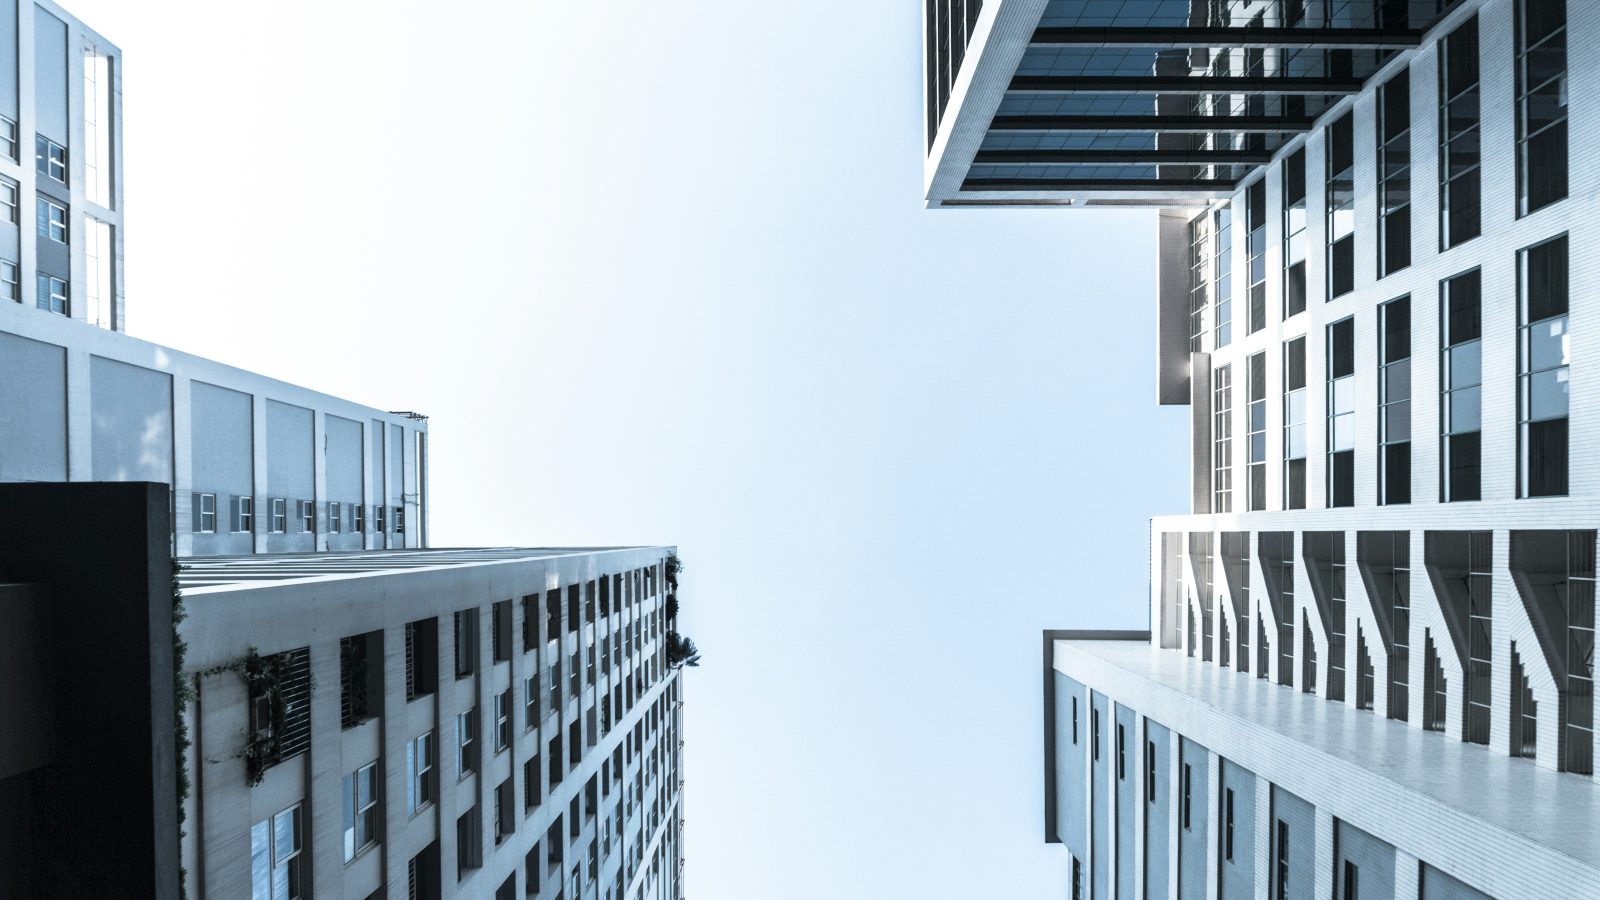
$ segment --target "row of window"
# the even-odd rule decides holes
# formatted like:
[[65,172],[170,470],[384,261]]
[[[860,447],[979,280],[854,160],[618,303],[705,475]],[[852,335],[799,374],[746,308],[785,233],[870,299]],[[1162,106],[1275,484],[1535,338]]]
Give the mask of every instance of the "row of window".
[[[1269,677],[1271,633],[1279,651],[1278,684],[1293,685],[1296,645],[1303,651],[1300,688],[1308,693],[1317,691],[1316,649],[1306,615],[1320,615],[1324,627],[1328,665],[1324,697],[1338,702],[1345,700],[1348,570],[1344,532],[1303,532],[1298,553],[1293,532],[1262,532],[1254,535],[1265,594],[1257,605],[1262,621],[1252,630],[1250,532],[1195,533],[1162,537],[1168,562],[1167,613],[1184,621],[1188,655],[1212,661],[1213,568],[1225,573],[1233,615],[1223,614],[1219,664],[1249,673],[1251,634],[1254,629],[1256,677]],[[1591,773],[1593,748],[1593,670],[1596,533],[1592,531],[1512,531],[1509,543],[1509,575],[1524,606],[1539,628],[1538,638],[1553,667],[1558,695],[1556,758],[1562,771]],[[1488,744],[1492,712],[1493,608],[1492,591],[1494,536],[1492,532],[1429,531],[1424,534],[1424,566],[1448,630],[1423,629],[1422,727],[1444,732],[1448,718],[1443,652],[1459,660],[1464,675],[1457,728],[1463,741]],[[1387,717],[1407,721],[1411,707],[1411,535],[1401,532],[1358,532],[1352,563],[1359,571],[1374,619],[1355,623],[1354,683],[1356,708],[1374,710],[1378,684],[1374,656],[1387,656]],[[1514,755],[1535,756],[1537,707],[1513,640],[1508,714]],[[1302,610],[1296,635],[1295,563],[1301,564],[1319,602]],[[1184,587],[1175,552],[1182,547],[1194,577],[1193,593]]]
[[[299,532],[314,534],[317,530],[317,512],[315,500],[294,500],[294,516],[289,516],[289,498],[269,498],[266,533],[287,533],[292,521]],[[366,533],[368,507],[359,504],[328,501],[327,506],[329,533]],[[218,494],[199,491],[193,495],[195,507],[191,525],[194,533],[219,533]],[[223,533],[254,533],[257,523],[253,496],[235,496],[230,498],[230,509]],[[393,522],[395,534],[405,534],[405,506],[372,506],[374,533],[388,533],[388,522]]]
[[[1567,197],[1568,189],[1566,0],[1518,0],[1516,7],[1515,115],[1516,214],[1522,217]],[[1478,21],[1475,15],[1440,40],[1438,88],[1439,128],[1439,250],[1447,250],[1479,236],[1481,229],[1481,155]],[[1375,195],[1377,199],[1376,274],[1381,279],[1411,264],[1411,86],[1409,70],[1401,70],[1377,89]],[[1351,292],[1355,286],[1354,137],[1353,110],[1324,126],[1325,298],[1330,301]],[[1202,351],[1207,293],[1214,299],[1213,348],[1221,349],[1231,342],[1230,212],[1224,207],[1197,216],[1190,224],[1191,312],[1190,349]],[[1306,161],[1303,147],[1285,156],[1280,167],[1283,274],[1282,317],[1286,320],[1305,310],[1309,291],[1306,281]],[[1266,185],[1264,177],[1245,187],[1246,250],[1249,269],[1247,334],[1266,327]]]
[[[1569,489],[1568,429],[1570,361],[1568,238],[1562,235],[1518,251],[1517,396],[1518,449],[1515,474],[1518,497],[1563,496]],[[1440,282],[1439,499],[1443,502],[1481,499],[1482,389],[1482,320],[1481,271],[1475,268]],[[1378,427],[1375,446],[1378,474],[1376,504],[1408,504],[1412,498],[1412,376],[1411,297],[1401,297],[1378,307],[1377,397]],[[1325,326],[1325,506],[1355,506],[1355,316]],[[1283,510],[1307,506],[1307,335],[1285,340],[1281,350]],[[1268,510],[1266,409],[1268,366],[1266,351],[1246,358],[1247,510]],[[1231,363],[1213,372],[1213,512],[1232,512],[1233,373]]]

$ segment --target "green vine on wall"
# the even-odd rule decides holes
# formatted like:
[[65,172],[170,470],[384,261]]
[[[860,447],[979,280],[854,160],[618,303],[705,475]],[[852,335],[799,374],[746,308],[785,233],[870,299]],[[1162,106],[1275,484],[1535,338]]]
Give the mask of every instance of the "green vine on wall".
[[188,706],[195,698],[194,682],[185,672],[187,645],[180,633],[180,626],[186,617],[180,586],[180,574],[184,568],[175,558],[172,562],[171,578],[172,616],[171,614],[174,691],[174,723],[176,810],[177,833],[180,851],[179,886],[179,900],[186,900],[187,872],[181,861],[181,847],[186,835],[186,805],[191,793],[191,783],[186,756],[191,745],[186,718]]

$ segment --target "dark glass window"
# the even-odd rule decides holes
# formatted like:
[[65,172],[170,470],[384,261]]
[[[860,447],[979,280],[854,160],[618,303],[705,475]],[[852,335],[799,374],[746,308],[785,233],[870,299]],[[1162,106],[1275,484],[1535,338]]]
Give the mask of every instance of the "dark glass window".
[[1403,297],[1380,306],[1379,340],[1379,470],[1378,503],[1383,504],[1409,504],[1411,481],[1410,406],[1411,386],[1410,332],[1411,326],[1410,297]]
[[1213,210],[1213,264],[1215,313],[1214,330],[1214,347],[1219,349],[1228,346],[1231,342],[1231,207],[1223,206]]
[[1194,353],[1204,352],[1205,314],[1209,301],[1210,282],[1209,273],[1211,261],[1208,249],[1208,237],[1209,215],[1204,212],[1188,222],[1190,282],[1190,327],[1189,352]]
[[1519,344],[1519,493],[1520,497],[1559,496],[1567,494],[1570,337],[1568,322],[1568,241],[1565,235],[1521,251],[1519,258],[1520,339]]
[[1480,234],[1480,117],[1478,20],[1474,15],[1441,41],[1439,63],[1441,107],[1440,120],[1440,229],[1441,249],[1448,249]]
[[1354,290],[1354,195],[1353,164],[1354,150],[1352,113],[1348,112],[1325,128],[1325,144],[1327,167],[1326,193],[1327,297],[1330,301]]
[[1519,0],[1516,6],[1516,81],[1517,99],[1516,124],[1518,189],[1518,215],[1525,215],[1567,196],[1568,184],[1567,51],[1566,0]]
[[1266,381],[1266,361],[1264,351],[1248,357],[1248,395],[1247,418],[1248,433],[1249,509],[1253,511],[1264,510],[1266,506]]
[[1410,194],[1410,87],[1408,70],[1402,70],[1378,89],[1378,143],[1377,160],[1379,213],[1378,274],[1380,278],[1407,267],[1411,261]]
[[1258,180],[1246,189],[1248,284],[1249,321],[1247,333],[1252,334],[1264,328],[1266,323],[1266,197],[1264,180]]
[[1355,387],[1354,366],[1354,318],[1347,318],[1327,326],[1327,449],[1328,459],[1327,506],[1332,507],[1354,506]]
[[1285,319],[1304,311],[1306,304],[1306,176],[1305,153],[1302,148],[1286,156],[1282,168],[1282,203],[1284,256],[1283,315]]
[[1284,380],[1283,407],[1284,509],[1303,509],[1306,503],[1306,456],[1307,452],[1306,393],[1306,344],[1303,336],[1283,342],[1283,376]]
[[1232,451],[1231,366],[1225,365],[1216,369],[1213,378],[1213,497],[1212,512],[1223,513],[1232,511]]
[[1441,373],[1441,500],[1446,502],[1476,500],[1481,497],[1481,355],[1481,272],[1473,270],[1441,282],[1442,350]]

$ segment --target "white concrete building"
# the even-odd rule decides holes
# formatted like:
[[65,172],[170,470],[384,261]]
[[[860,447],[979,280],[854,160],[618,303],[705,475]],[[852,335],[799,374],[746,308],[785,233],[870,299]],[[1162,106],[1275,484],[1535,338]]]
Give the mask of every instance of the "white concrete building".
[[187,713],[193,743],[184,761],[192,781],[182,853],[188,897],[262,900],[479,897],[578,900],[674,900],[680,896],[682,693],[667,647],[676,609],[672,547],[603,549],[483,549],[188,559],[179,577],[188,617],[179,632],[189,645],[183,678],[195,688]]
[[1047,839],[1067,845],[1072,897],[1600,897],[1600,788],[1594,772],[1593,671],[1596,523],[1600,518],[1600,271],[1593,198],[1600,196],[1600,165],[1586,138],[1600,136],[1600,55],[1600,6],[1571,0],[1461,0],[1454,2],[935,0],[929,3],[928,205],[1158,206],[1158,403],[1188,407],[1191,425],[1189,512],[1152,520],[1149,633],[1045,635]]

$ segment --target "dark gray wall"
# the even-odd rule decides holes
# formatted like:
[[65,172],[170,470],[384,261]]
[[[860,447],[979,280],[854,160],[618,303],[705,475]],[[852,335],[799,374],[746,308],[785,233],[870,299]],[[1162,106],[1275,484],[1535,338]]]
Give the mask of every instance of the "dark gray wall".
[[[1207,895],[1207,856],[1209,832],[1207,806],[1209,755],[1205,747],[1186,738],[1181,738],[1179,777],[1180,781],[1174,787],[1177,792],[1177,814],[1179,818],[1179,900],[1203,900]],[[1183,780],[1184,766],[1188,766],[1191,773],[1191,812],[1189,827],[1185,828],[1183,821]]]
[[[1222,781],[1219,787],[1218,824],[1219,896],[1224,900],[1251,900],[1255,897],[1254,882],[1254,856],[1255,794],[1256,780],[1254,774],[1232,762],[1224,760],[1222,766]],[[1226,856],[1227,797],[1230,789],[1233,793],[1233,857],[1231,861]]]
[[[36,130],[65,147],[69,145],[67,81],[67,28],[65,23],[35,6],[34,13]],[[23,146],[19,149],[24,160],[31,161],[33,150],[33,134],[19,135]]]
[[1424,863],[1422,869],[1420,899],[1425,900],[1494,900],[1490,896],[1479,891]]
[[1275,786],[1272,789],[1272,815],[1270,825],[1272,832],[1269,838],[1269,897],[1276,898],[1278,848],[1277,844],[1278,824],[1280,820],[1287,823],[1289,840],[1288,864],[1289,874],[1285,896],[1289,898],[1310,897],[1314,890],[1315,848],[1315,813],[1312,804]]
[[[46,630],[36,637],[47,644],[49,665],[34,676],[48,679],[62,702],[55,717],[56,740],[51,763],[0,782],[0,897],[169,899],[178,895],[173,630],[168,486],[156,483],[107,484],[73,483],[0,485],[0,548],[0,581],[37,584],[49,594],[52,610]],[[115,838],[87,839],[88,830]]]
[[1169,866],[1171,817],[1173,813],[1172,786],[1170,782],[1171,765],[1169,743],[1171,737],[1167,728],[1146,718],[1146,764],[1154,767],[1155,792],[1153,798],[1143,789],[1140,794],[1145,804],[1145,895],[1148,900],[1167,900],[1171,876]]
[[[1117,839],[1115,858],[1115,879],[1117,886],[1117,897],[1134,898],[1135,844],[1135,816],[1140,794],[1141,755],[1137,737],[1137,717],[1132,709],[1124,706],[1117,706],[1116,724],[1121,730],[1123,740],[1120,776],[1116,783]],[[1117,732],[1114,728],[1111,737],[1113,766],[1118,766]],[[1113,775],[1119,772],[1113,767]]]
[[64,348],[0,332],[0,481],[67,481],[66,394],[66,368]]
[[1342,821],[1336,821],[1335,897],[1345,897],[1344,873],[1346,860],[1357,866],[1356,886],[1359,890],[1353,895],[1363,900],[1370,898],[1391,898],[1395,896],[1395,852],[1392,846]]
[[172,378],[164,373],[100,357],[91,357],[92,476],[95,481],[150,481],[172,484]]
[[[1091,692],[1090,741],[1090,760],[1092,779],[1092,822],[1093,826],[1091,880],[1093,898],[1109,897],[1111,888],[1111,850],[1113,838],[1111,828],[1111,786],[1114,763],[1114,723],[1110,715],[1109,703],[1103,695]],[[1099,725],[1097,735],[1093,724],[1097,718]]]

